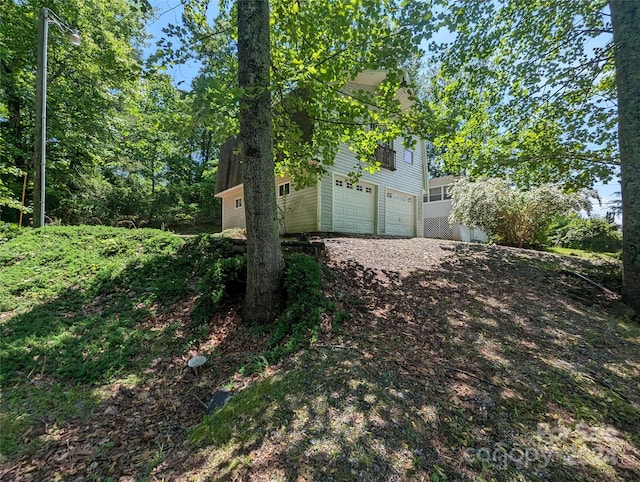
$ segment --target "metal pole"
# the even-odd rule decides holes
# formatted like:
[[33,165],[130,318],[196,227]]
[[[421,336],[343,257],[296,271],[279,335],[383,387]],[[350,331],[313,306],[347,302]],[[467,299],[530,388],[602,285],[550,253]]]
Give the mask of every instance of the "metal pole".
[[34,193],[34,206],[33,223],[36,228],[45,226],[45,205],[46,147],[46,109],[47,87],[47,45],[49,13],[47,8],[42,8],[39,15],[38,34],[38,52],[36,78],[35,134],[34,151],[35,186]]
[[19,224],[20,228],[22,227],[23,213],[24,213],[25,199],[27,183],[28,172],[24,172],[23,175],[23,187],[21,201],[21,206],[19,220]]

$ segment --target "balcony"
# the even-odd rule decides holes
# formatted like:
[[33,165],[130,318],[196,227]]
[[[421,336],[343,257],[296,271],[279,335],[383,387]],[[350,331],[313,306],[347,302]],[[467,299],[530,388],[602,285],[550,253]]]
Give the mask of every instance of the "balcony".
[[380,145],[375,149],[375,160],[381,163],[381,167],[392,171],[396,170],[395,151],[388,146]]

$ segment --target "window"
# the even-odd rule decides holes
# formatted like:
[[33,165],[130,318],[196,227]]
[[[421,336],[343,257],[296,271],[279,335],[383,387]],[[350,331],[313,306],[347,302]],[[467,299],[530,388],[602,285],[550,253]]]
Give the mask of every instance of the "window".
[[278,197],[282,197],[290,194],[290,184],[291,183],[288,182],[281,184],[278,187]]
[[237,208],[241,208],[243,205],[243,198],[238,198],[236,199],[235,200],[235,207]]
[[404,154],[404,159],[407,164],[413,164],[413,159],[414,155],[413,151],[409,149],[405,149]]
[[341,180],[336,179],[335,181],[335,185],[339,187],[342,187],[343,185],[343,181]]
[[436,187],[434,188],[430,188],[429,191],[429,201],[432,202],[437,201],[441,201],[442,199],[442,188],[440,187]]
[[372,188],[368,187],[366,187],[365,192],[368,193],[372,193]]
[[387,169],[392,170],[396,170],[395,157],[395,152],[392,147],[392,142],[380,142],[374,153],[374,159],[381,164],[381,167]]
[[347,181],[346,184],[346,188],[349,189],[353,189],[353,185],[352,183]]
[[423,197],[423,202],[433,202],[451,199],[451,196],[449,192],[450,185],[445,186],[441,186],[435,187],[429,189],[429,194]]
[[360,192],[364,191],[363,190],[363,187],[360,185],[356,185],[356,190]]

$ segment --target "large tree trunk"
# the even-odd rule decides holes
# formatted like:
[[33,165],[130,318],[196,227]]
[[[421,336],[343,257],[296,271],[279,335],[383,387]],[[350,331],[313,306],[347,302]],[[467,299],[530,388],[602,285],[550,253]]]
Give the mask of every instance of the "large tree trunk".
[[247,0],[237,2],[238,16],[238,70],[239,84],[244,90],[240,103],[240,144],[243,174],[247,238],[247,288],[243,319],[250,322],[266,323],[274,320],[279,313],[281,300],[281,285],[284,267],[277,226],[277,214],[275,193],[270,86],[270,61],[269,8],[268,0]]
[[623,208],[623,295],[627,303],[640,311],[640,2],[625,0],[610,0],[614,38],[617,94],[618,98],[618,133],[620,153],[622,202]]

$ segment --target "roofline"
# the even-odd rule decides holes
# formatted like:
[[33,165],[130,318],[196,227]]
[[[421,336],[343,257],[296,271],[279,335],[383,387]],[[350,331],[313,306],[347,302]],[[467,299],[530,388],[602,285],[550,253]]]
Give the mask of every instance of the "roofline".
[[243,190],[243,183],[242,183],[215,194],[214,193],[214,197],[216,197],[220,198],[225,197],[230,194],[234,191],[238,191],[242,188]]

